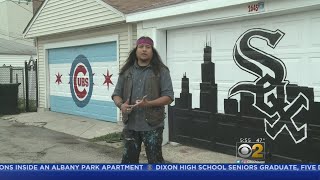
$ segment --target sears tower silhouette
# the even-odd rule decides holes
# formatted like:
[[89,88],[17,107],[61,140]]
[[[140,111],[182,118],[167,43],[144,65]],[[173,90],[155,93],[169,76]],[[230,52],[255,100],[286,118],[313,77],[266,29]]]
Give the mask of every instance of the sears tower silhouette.
[[[211,61],[212,51],[210,44],[206,43],[204,50],[204,54],[203,57],[204,61],[201,65],[201,77],[202,81],[200,84],[200,108],[198,108],[202,111],[207,111],[213,113],[217,113],[217,85],[215,81],[215,64]],[[186,77],[185,73],[182,79],[182,90],[180,94],[180,98],[176,98],[176,107],[179,108],[187,109],[191,109],[192,103],[191,99],[192,95],[189,92],[189,78]]]
[[204,61],[201,65],[201,73],[202,83],[200,83],[200,110],[207,111],[214,113],[217,113],[217,85],[215,81],[215,64],[211,61],[212,53],[212,48],[206,42],[206,45],[204,49],[204,55],[203,57]]

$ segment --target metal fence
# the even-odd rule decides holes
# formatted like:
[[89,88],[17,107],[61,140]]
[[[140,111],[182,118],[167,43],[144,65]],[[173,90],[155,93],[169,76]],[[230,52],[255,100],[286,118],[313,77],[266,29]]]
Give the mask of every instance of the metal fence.
[[[0,84],[19,83],[21,83],[18,88],[18,108],[20,112],[28,112],[33,111],[33,112],[37,111],[38,104],[37,79],[37,61],[31,60],[30,61],[25,63],[25,67],[19,67],[5,66],[7,65],[0,66]],[[6,103],[4,102],[0,102],[1,103]]]
[[34,61],[32,58],[29,62],[25,62],[25,67],[26,85],[26,111],[30,112],[31,111],[37,111],[38,103],[38,93],[37,88],[38,90],[37,77],[37,61]]
[[2,65],[4,66],[0,67],[0,83],[3,84],[10,83],[10,79],[11,75],[10,77],[11,70],[11,66]]

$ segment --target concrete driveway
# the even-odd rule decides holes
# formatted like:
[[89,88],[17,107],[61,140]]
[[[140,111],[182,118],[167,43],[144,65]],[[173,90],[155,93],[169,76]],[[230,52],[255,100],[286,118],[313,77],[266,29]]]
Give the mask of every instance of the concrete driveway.
[[[75,138],[83,138],[84,140],[105,135],[111,133],[117,132],[121,132],[123,127],[121,123],[114,123],[102,121],[97,120],[88,118],[65,114],[47,111],[45,112],[23,113],[15,115],[7,115],[0,118],[2,120],[14,123],[18,123],[27,126],[33,126],[45,128],[53,131],[71,135]],[[235,163],[238,159],[234,156],[232,156],[203,149],[196,148],[175,143],[170,143],[163,146],[163,155],[165,159],[169,162],[174,163]],[[122,147],[121,143],[116,143],[114,144],[102,142],[97,142],[96,144],[105,146],[112,147],[114,151],[118,152],[122,152]],[[142,151],[141,156],[141,162],[146,163],[145,153],[146,152]],[[121,159],[121,153],[116,153],[118,157],[111,157],[108,159]]]

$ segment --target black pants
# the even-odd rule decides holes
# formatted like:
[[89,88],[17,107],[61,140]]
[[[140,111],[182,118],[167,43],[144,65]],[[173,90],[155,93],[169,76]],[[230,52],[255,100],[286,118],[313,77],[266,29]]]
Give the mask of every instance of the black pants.
[[122,135],[124,143],[124,149],[123,153],[122,162],[120,163],[126,164],[135,163],[139,163],[139,157],[141,150],[141,146],[142,142],[144,143],[148,161],[148,163],[153,164],[160,163],[164,163],[164,160],[162,154],[163,129],[163,127],[150,131],[138,131],[128,130],[124,129]]

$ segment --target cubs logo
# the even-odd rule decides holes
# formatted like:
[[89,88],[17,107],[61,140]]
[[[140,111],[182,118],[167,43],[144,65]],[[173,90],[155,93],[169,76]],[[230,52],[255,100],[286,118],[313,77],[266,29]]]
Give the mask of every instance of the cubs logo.
[[87,58],[83,55],[78,55],[75,59],[72,64],[70,71],[70,88],[73,100],[78,107],[84,107],[88,104],[90,100],[92,95],[93,85],[93,75],[91,66]]

